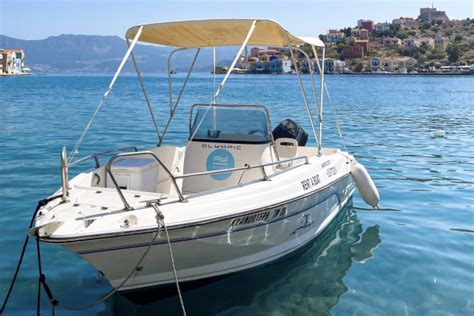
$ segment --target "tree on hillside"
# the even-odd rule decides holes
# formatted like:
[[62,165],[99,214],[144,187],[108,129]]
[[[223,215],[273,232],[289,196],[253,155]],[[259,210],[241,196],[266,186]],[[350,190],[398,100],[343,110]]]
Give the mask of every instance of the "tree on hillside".
[[431,28],[431,23],[427,21],[425,23],[424,21],[420,27],[421,30],[427,30]]
[[446,51],[448,54],[448,60],[453,63],[457,62],[459,59],[461,55],[461,51],[457,44],[449,44],[446,49]]
[[358,63],[354,68],[354,72],[362,72],[364,67],[362,63]]
[[459,35],[456,35],[454,39],[455,42],[461,42],[463,40],[463,36]]
[[352,31],[352,28],[350,27],[346,27],[348,28],[339,29],[341,30],[339,31],[344,33],[346,37],[350,37],[352,34],[351,35]]

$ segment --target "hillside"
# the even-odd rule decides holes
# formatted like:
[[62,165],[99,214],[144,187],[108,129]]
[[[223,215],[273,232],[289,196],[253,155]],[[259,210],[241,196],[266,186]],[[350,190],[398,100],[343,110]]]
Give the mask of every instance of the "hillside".
[[[15,48],[24,49],[26,56],[26,67],[31,68],[33,72],[76,73],[110,73],[115,71],[127,48],[125,40],[117,36],[69,35],[52,36],[41,40],[23,40],[0,35],[0,48]],[[168,55],[172,48],[148,45],[137,45],[134,51],[139,62],[140,70],[145,73],[151,73],[166,72]],[[186,70],[195,54],[193,50],[187,50],[176,54],[173,60],[173,69],[180,72]],[[203,49],[196,63],[196,70],[207,72],[211,70],[212,58],[212,51],[208,49]],[[218,60],[231,58],[232,54],[236,52],[234,47],[217,49]],[[133,65],[129,61],[123,70],[127,72],[134,72]]]
[[[357,67],[359,71],[370,71],[370,67],[369,62],[372,57],[386,58],[407,56],[415,59],[418,67],[426,67],[433,66],[438,67],[446,65],[469,65],[474,64],[474,20],[469,18],[464,20],[442,21],[426,21],[414,20],[412,25],[402,28],[400,25],[390,24],[390,28],[382,32],[374,31],[370,33],[368,38],[370,46],[368,53],[365,56],[357,58],[344,58],[343,52],[346,47],[357,45],[356,40],[352,33],[355,28],[350,27],[339,30],[346,37],[334,43],[327,43],[328,47],[327,57],[341,60],[345,60],[347,65],[353,70]],[[415,47],[408,48],[404,47],[404,39],[412,39],[414,40],[431,39],[435,41],[440,38],[444,41],[443,45],[439,45],[435,42],[433,46],[423,44]],[[386,47],[384,44],[384,38],[391,38],[400,41],[400,44],[393,47]],[[320,35],[321,39],[325,39],[325,35]]]

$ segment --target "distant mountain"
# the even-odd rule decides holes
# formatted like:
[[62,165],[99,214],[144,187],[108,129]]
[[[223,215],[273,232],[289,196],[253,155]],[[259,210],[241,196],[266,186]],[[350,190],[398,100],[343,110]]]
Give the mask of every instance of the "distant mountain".
[[[53,36],[40,40],[23,40],[0,35],[0,48],[15,48],[24,49],[26,56],[26,66],[35,71],[65,73],[110,73],[115,71],[127,49],[126,41],[118,36],[68,35]],[[145,73],[151,73],[166,72],[168,54],[173,48],[138,44],[134,50],[141,71]],[[195,50],[186,50],[175,54],[173,61],[173,70],[180,72],[187,70],[195,54]],[[212,49],[203,49],[195,65],[197,71],[210,72],[212,63]],[[230,59],[237,49],[232,47],[217,49],[218,60]],[[133,64],[129,61],[124,68],[124,72],[134,72]]]

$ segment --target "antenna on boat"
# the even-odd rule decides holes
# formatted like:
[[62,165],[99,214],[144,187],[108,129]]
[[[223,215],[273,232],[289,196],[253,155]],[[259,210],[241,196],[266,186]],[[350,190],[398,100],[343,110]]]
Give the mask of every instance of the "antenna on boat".
[[[213,50],[213,57],[212,55],[213,61],[213,101],[212,101],[214,106],[217,103],[216,102],[216,96],[214,93],[215,90],[216,92],[216,48],[214,45]],[[216,111],[215,106],[213,109],[213,129],[215,132],[217,128],[216,117]]]

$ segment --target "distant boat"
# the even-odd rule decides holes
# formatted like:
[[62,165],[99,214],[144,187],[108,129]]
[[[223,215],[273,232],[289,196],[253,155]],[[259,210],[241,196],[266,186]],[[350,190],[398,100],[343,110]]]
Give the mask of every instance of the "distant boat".
[[177,71],[173,70],[172,70],[168,73],[171,74],[177,74]]

